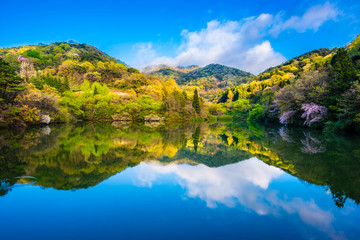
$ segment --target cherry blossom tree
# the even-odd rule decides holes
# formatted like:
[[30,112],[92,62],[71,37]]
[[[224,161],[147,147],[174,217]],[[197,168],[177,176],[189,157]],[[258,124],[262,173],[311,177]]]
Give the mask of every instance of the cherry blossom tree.
[[303,104],[302,106],[302,110],[304,110],[304,112],[301,116],[301,118],[305,118],[305,120],[304,125],[311,126],[312,124],[323,120],[326,119],[328,109],[324,106],[317,105],[313,103],[309,103],[311,104]]
[[291,111],[287,111],[282,114],[279,119],[281,124],[287,124],[289,123],[291,119],[297,111],[295,110],[289,110]]

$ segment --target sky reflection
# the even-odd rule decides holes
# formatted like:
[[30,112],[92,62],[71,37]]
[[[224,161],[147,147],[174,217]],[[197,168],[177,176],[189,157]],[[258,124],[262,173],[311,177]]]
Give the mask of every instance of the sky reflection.
[[287,174],[280,169],[270,166],[255,158],[216,168],[211,168],[201,164],[195,166],[184,164],[171,164],[167,165],[157,162],[143,162],[131,170],[132,172],[131,177],[134,184],[141,187],[151,187],[156,184],[158,184],[158,180],[164,177],[168,177],[185,190],[185,195],[189,198],[199,198],[206,202],[207,207],[212,208],[216,208],[220,205],[224,205],[231,208],[237,207],[241,207],[248,212],[254,212],[259,215],[270,215],[281,218],[284,215],[296,215],[305,223],[314,227],[321,231],[328,233],[331,239],[345,239],[342,235],[337,233],[333,228],[334,215],[331,211],[320,207],[315,199],[311,198],[305,198],[300,194],[293,196],[290,194],[285,194],[278,186],[272,187],[270,186],[273,181]]

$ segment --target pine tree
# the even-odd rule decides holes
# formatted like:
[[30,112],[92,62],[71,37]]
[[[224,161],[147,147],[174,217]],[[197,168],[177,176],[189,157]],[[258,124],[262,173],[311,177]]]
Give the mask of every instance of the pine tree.
[[234,102],[238,100],[239,98],[239,92],[236,90],[232,100]]
[[342,48],[341,47],[331,61],[331,64],[333,68],[333,70],[331,74],[332,79],[329,86],[331,91],[334,95],[338,96],[345,91],[350,88],[352,82],[356,80],[357,76],[356,77],[356,72],[351,59],[346,49]]
[[70,91],[70,87],[69,82],[67,75],[66,75],[64,80],[63,87],[63,91],[65,92],[66,91]]
[[332,70],[330,74],[331,79],[329,83],[330,97],[328,103],[325,105],[328,105],[330,109],[335,110],[337,109],[336,105],[341,95],[342,94],[351,87],[352,82],[358,79],[357,78],[356,72],[351,59],[346,49],[340,48],[337,52],[335,56],[331,59]]
[[94,91],[93,95],[95,96],[95,95],[99,94],[99,92],[96,85],[94,87]]
[[194,93],[192,105],[195,110],[197,114],[200,114],[200,103],[198,93],[197,88],[195,88]]
[[18,76],[14,68],[11,67],[10,64],[1,58],[0,59],[0,101],[4,100],[8,102],[12,102],[15,98],[18,92],[25,89],[26,88],[20,84],[24,81],[20,76]]
[[218,101],[218,103],[223,103],[227,102],[228,96],[228,91],[230,90],[226,90],[221,96]]
[[200,127],[198,126],[195,131],[193,135],[192,134],[194,149],[196,153],[197,150],[200,137]]

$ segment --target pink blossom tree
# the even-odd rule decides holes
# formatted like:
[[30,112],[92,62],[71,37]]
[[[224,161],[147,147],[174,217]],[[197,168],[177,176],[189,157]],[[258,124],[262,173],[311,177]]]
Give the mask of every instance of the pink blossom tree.
[[303,104],[302,106],[302,110],[304,110],[304,112],[301,116],[301,118],[305,118],[304,125],[311,126],[312,124],[323,120],[326,119],[328,109],[324,106],[320,106],[313,103],[309,103],[311,104]]
[[289,122],[292,117],[297,111],[295,110],[289,110],[291,111],[287,111],[282,114],[281,115],[279,119],[281,124],[285,124],[289,123]]
[[22,62],[27,60],[27,58],[25,58],[21,55],[19,55],[17,59],[18,59],[18,61]]

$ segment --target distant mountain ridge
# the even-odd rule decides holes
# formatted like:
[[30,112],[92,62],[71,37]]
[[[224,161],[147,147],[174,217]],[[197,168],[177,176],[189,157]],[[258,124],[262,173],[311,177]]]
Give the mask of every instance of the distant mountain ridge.
[[174,79],[178,84],[184,84],[190,81],[205,77],[213,77],[220,81],[225,81],[230,78],[238,78],[238,82],[245,82],[250,78],[254,76],[254,75],[248,72],[235,68],[219,64],[210,64],[204,67],[193,65],[186,67],[172,67],[165,65],[160,65],[158,69],[147,72],[150,74],[160,77],[170,77]]
[[189,89],[193,87],[199,87],[201,96],[209,100],[213,99],[222,91],[226,88],[233,87],[237,86],[241,84],[250,82],[255,76],[248,72],[243,71],[239,69],[218,64],[210,64],[204,67],[201,67],[194,65],[186,67],[173,67],[165,65],[160,65],[155,68],[151,71],[147,71],[147,74],[154,75],[161,78],[171,78],[175,80],[178,84],[185,88]]

